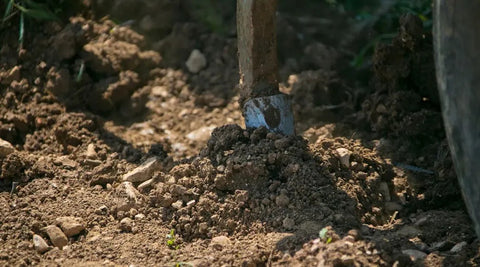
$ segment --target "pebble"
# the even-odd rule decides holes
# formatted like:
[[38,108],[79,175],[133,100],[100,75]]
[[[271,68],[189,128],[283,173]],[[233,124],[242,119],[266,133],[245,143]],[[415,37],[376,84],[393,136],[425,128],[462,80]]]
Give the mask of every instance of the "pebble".
[[413,249],[408,249],[406,250],[402,250],[402,253],[409,256],[412,261],[421,260],[425,259],[427,255],[427,254],[421,251]]
[[212,131],[217,127],[215,126],[204,126],[189,133],[185,136],[190,140],[196,142],[207,142],[210,138]]
[[124,232],[132,232],[133,226],[133,220],[127,217],[121,220],[119,225],[119,229]]
[[105,205],[103,205],[99,207],[95,210],[95,214],[100,215],[106,215],[108,212],[108,207]]
[[54,246],[60,249],[61,249],[68,244],[68,240],[66,235],[64,234],[60,228],[54,225],[50,225],[48,226],[47,226],[42,229],[48,236]]
[[43,253],[49,250],[50,248],[46,242],[41,236],[34,234],[33,237],[33,242],[35,250],[39,253]]
[[144,214],[140,213],[141,214],[137,214],[134,216],[135,220],[141,220],[145,218],[146,216]]
[[283,220],[282,224],[285,229],[289,229],[289,230],[293,229],[295,225],[295,221],[292,219],[287,217]]
[[2,139],[0,139],[0,159],[5,157],[14,152],[15,152],[15,149],[12,144]]
[[85,153],[85,156],[89,159],[96,159],[97,157],[97,153],[95,149],[95,145],[93,144],[89,144],[87,147],[87,149]]
[[85,230],[85,225],[83,219],[78,217],[60,217],[56,219],[56,223],[63,231],[67,237],[71,237],[77,235],[84,230]]
[[181,209],[183,205],[183,202],[180,200],[177,201],[171,204],[172,207],[177,210]]
[[137,187],[140,192],[144,192],[146,189],[151,187],[154,183],[154,179],[152,178],[153,179],[146,180],[146,181],[142,183]]
[[462,251],[467,245],[467,242],[465,241],[461,241],[463,242],[458,243],[451,248],[450,251],[450,252],[454,253],[458,253]]
[[275,198],[275,202],[278,206],[283,207],[287,207],[289,203],[289,199],[286,195],[282,194],[281,194]]
[[337,156],[339,159],[341,164],[345,166],[345,167],[349,167],[350,165],[350,161],[351,151],[347,150],[349,149],[342,148],[338,148],[337,150],[336,148]]
[[407,225],[398,230],[397,234],[401,236],[408,237],[413,237],[417,236],[421,234],[421,231],[415,227]]
[[193,73],[197,73],[206,67],[207,63],[207,59],[206,58],[198,49],[194,49],[191,53],[185,64],[189,71]]
[[161,165],[159,159],[156,157],[152,157],[148,159],[142,164],[136,168],[129,172],[124,175],[122,180],[125,181],[137,183],[135,182],[143,182],[149,179],[151,179],[154,172],[160,169]]
[[218,250],[222,250],[224,247],[232,245],[230,239],[226,236],[218,236],[213,238],[212,239],[210,245],[214,248]]

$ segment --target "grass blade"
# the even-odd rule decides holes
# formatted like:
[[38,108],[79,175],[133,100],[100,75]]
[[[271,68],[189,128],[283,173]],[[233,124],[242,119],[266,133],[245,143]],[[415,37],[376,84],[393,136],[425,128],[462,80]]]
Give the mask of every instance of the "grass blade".
[[3,25],[6,21],[12,11],[13,6],[14,2],[14,0],[9,0],[6,7],[2,21],[2,27]]
[[24,37],[24,31],[25,27],[24,22],[24,14],[22,11],[20,14],[19,35],[19,49],[23,49]]

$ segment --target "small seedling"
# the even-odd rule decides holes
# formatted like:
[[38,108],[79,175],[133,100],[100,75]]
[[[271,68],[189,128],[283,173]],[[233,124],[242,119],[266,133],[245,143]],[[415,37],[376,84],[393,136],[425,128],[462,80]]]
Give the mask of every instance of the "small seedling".
[[329,236],[328,232],[328,229],[329,228],[325,227],[321,229],[319,233],[319,238],[327,244],[329,244],[332,242],[332,238],[333,237]]
[[171,229],[170,233],[166,235],[167,240],[166,243],[169,248],[177,250],[179,247],[176,243],[175,234],[175,230],[173,229]]

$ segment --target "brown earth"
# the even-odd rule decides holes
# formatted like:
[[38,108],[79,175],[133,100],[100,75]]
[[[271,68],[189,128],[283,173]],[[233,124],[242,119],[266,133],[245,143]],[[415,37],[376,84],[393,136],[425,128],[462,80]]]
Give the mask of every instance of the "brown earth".
[[[29,25],[23,49],[18,50],[17,27],[11,20],[1,31],[0,66],[0,142],[0,169],[0,265],[21,266],[325,266],[477,266],[479,245],[462,201],[443,132],[434,78],[431,36],[423,30],[417,17],[406,16],[401,19],[399,34],[390,43],[377,46],[373,60],[373,77],[369,87],[362,88],[338,71],[353,47],[345,42],[355,22],[319,3],[307,11],[282,5],[279,14],[279,51],[283,81],[280,89],[293,95],[298,137],[289,137],[268,133],[265,129],[243,130],[236,88],[238,77],[233,9],[227,4],[220,13],[227,23],[220,33],[213,33],[198,16],[194,2],[146,1],[99,1],[65,23],[51,22]],[[199,72],[192,72],[184,65],[194,48],[205,55],[207,63]],[[121,25],[102,17],[105,13],[123,21],[133,19],[133,25]]]

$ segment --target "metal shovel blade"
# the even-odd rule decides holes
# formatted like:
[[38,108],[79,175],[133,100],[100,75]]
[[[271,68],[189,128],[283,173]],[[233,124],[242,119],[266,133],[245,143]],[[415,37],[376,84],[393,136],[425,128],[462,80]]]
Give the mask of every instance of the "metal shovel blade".
[[245,122],[247,128],[257,128],[262,126],[266,127],[270,131],[286,135],[295,135],[294,121],[292,109],[289,97],[283,94],[278,94],[273,96],[257,97],[249,100],[244,104],[243,111]]

